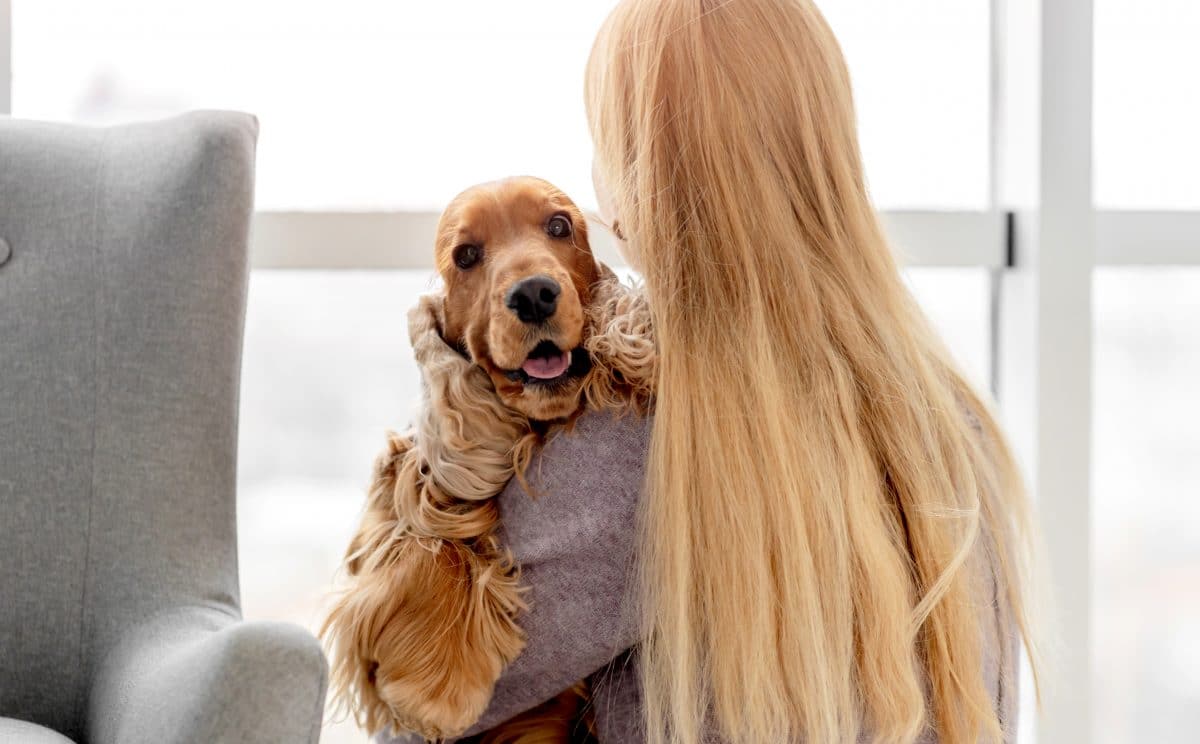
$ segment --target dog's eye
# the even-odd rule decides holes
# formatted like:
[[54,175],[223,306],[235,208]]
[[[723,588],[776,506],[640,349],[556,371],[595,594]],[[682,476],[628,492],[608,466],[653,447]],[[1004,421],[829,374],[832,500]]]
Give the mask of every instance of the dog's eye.
[[482,256],[482,248],[474,244],[465,244],[455,247],[453,257],[455,263],[460,269],[465,270],[469,269],[478,263]]
[[550,218],[546,225],[546,230],[547,234],[554,238],[564,238],[569,237],[572,233],[572,224],[570,220],[566,215],[560,214],[556,214]]

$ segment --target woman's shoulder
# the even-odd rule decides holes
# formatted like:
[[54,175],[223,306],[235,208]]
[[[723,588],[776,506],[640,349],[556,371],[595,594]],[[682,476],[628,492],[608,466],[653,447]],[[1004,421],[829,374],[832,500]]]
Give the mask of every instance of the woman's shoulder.
[[607,412],[589,412],[577,419],[572,427],[556,432],[534,457],[525,475],[532,489],[538,492],[556,493],[571,490],[580,485],[595,488],[605,485],[626,489],[634,481],[639,487],[644,470],[653,419],[632,414],[618,415]]
[[606,411],[591,411],[580,416],[570,428],[559,431],[548,441],[540,453],[543,464],[554,464],[561,460],[573,460],[580,455],[589,454],[599,467],[624,464],[636,464],[641,469],[649,442],[653,418],[630,413],[619,414]]
[[533,458],[525,474],[532,494],[514,477],[500,497],[501,520],[508,540],[519,552],[524,552],[553,536],[555,544],[573,538],[591,538],[614,531],[630,534],[643,486],[652,419],[632,414],[617,416],[607,412],[589,412],[580,417],[571,429],[557,432]]

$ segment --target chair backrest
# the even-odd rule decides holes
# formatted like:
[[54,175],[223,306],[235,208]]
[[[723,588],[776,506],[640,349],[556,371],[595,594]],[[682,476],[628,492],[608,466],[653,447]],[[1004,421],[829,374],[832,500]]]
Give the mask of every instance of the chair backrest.
[[0,119],[0,242],[0,321],[0,715],[21,718],[77,735],[91,674],[123,629],[174,607],[199,605],[238,613],[235,513],[236,420],[257,123],[245,114],[198,112],[155,123],[93,128]]

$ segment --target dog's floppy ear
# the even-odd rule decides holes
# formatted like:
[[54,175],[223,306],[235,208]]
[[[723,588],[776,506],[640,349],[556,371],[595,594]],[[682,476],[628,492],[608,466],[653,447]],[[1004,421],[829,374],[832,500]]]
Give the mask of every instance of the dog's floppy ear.
[[456,343],[448,341],[444,336],[445,322],[445,296],[441,294],[427,294],[421,296],[416,305],[408,312],[408,325],[410,342],[419,365],[427,366],[446,351],[447,347],[461,355],[466,356]]
[[417,303],[409,312],[407,317],[410,341],[415,351],[419,351],[422,344],[428,342],[430,333],[441,337],[445,324],[445,295],[438,293],[433,293],[420,296]]
[[447,339],[445,333],[446,324],[445,315],[445,296],[441,294],[427,294],[420,297],[417,305],[410,310],[408,316],[409,335],[418,363],[424,364],[428,362],[433,354],[444,351],[444,347],[448,347],[464,359],[470,362],[470,355],[461,341]]

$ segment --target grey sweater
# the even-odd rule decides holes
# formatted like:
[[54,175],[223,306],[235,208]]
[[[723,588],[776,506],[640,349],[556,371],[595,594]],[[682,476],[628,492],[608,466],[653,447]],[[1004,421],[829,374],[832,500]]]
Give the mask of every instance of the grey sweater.
[[[634,548],[636,510],[642,487],[651,420],[631,416],[616,418],[596,412],[580,418],[573,432],[555,436],[534,459],[526,476],[539,497],[531,498],[514,479],[499,498],[505,539],[519,562],[530,608],[520,621],[529,638],[525,649],[498,681],[491,705],[471,733],[482,731],[549,699],[584,677],[591,683],[598,737],[603,744],[635,744],[643,740],[635,655],[636,625],[628,595]],[[1013,731],[1006,739],[1015,740],[1015,637],[1010,624],[993,612],[996,622],[987,624],[985,675],[1007,728]],[[379,737],[381,742],[407,744],[415,739]]]

